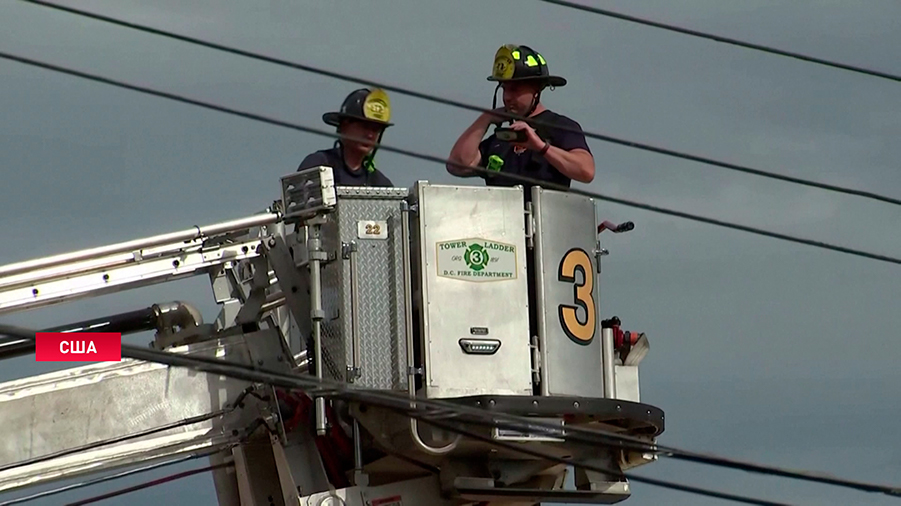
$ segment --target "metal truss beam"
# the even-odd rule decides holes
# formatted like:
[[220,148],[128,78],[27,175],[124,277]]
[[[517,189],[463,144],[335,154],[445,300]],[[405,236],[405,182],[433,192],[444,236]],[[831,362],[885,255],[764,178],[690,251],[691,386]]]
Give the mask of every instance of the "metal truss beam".
[[[242,429],[264,412],[266,407],[247,402],[244,408],[226,409],[250,385],[246,382],[178,368],[132,360],[93,364],[0,384],[0,426],[4,427],[4,435],[0,440],[0,491],[104,471],[188,453],[223,447],[234,441],[233,429]],[[176,348],[170,351],[212,358],[219,358],[248,364],[257,359],[246,341],[279,338],[276,331],[261,331],[247,335],[238,335]],[[225,409],[222,416],[123,441],[124,437],[146,432],[194,417],[201,417]],[[35,457],[58,455],[68,450],[69,454],[35,463]],[[112,439],[122,442],[89,448],[93,444]]]

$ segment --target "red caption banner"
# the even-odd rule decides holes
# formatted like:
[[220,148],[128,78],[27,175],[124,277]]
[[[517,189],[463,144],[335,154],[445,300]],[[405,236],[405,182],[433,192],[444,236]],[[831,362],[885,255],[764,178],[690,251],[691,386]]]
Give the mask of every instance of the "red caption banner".
[[65,361],[88,362],[121,361],[121,333],[46,333],[38,332],[36,336],[36,361]]

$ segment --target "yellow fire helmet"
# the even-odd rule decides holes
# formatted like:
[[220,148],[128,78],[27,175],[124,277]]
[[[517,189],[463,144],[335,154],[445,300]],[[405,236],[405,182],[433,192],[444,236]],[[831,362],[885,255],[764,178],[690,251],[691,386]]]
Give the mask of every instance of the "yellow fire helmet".
[[339,111],[326,113],[322,116],[324,123],[338,127],[342,119],[350,119],[369,122],[381,125],[386,128],[393,125],[390,121],[391,110],[389,97],[384,90],[363,88],[351,92],[345,99]]

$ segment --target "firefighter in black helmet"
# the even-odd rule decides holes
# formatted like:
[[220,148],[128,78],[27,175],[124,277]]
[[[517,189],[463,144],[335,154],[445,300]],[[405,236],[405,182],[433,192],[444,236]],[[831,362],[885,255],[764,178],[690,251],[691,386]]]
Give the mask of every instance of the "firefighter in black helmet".
[[342,139],[336,141],[332,148],[315,152],[307,156],[301,163],[298,170],[302,170],[319,166],[332,166],[336,186],[362,186],[393,187],[392,182],[374,166],[375,144],[380,142],[385,129],[393,125],[390,121],[390,102],[387,94],[381,89],[364,89],[354,91],[347,96],[338,112],[328,112],[323,115],[323,122],[336,128]]
[[[491,125],[501,125],[510,120],[485,112],[459,137],[449,156],[449,160],[460,164],[483,167],[491,171],[510,173],[557,184],[569,188],[572,180],[589,183],[594,179],[595,169],[593,157],[579,124],[568,117],[555,113],[544,107],[540,100],[543,89],[566,86],[567,80],[550,74],[544,57],[530,47],[510,44],[500,47],[496,53],[492,73],[488,80],[496,82],[494,109],[527,118],[527,121],[513,121],[501,139],[496,132],[482,140]],[[530,201],[530,185],[504,177],[486,177],[482,174],[448,164],[447,169],[451,174],[463,177],[481,176],[489,186],[511,186],[522,184],[526,190],[526,199]],[[497,87],[502,89],[504,106],[496,108]],[[523,136],[520,140],[511,137],[518,134]]]

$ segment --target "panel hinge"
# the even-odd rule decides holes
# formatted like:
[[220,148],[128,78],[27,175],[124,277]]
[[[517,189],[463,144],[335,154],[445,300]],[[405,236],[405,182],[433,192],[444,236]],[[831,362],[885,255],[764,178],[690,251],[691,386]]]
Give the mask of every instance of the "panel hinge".
[[596,244],[596,248],[594,252],[596,257],[596,270],[599,275],[602,271],[601,266],[601,260],[603,256],[609,255],[609,251],[605,249],[600,247],[600,240]]
[[524,215],[525,213],[525,235],[527,248],[531,249],[534,248],[534,222],[533,207],[531,202],[527,202],[525,206]]
[[532,374],[532,380],[534,385],[540,384],[541,378],[540,372],[541,368],[541,362],[539,342],[538,336],[532,335],[530,341],[530,345],[532,364],[531,370]]

